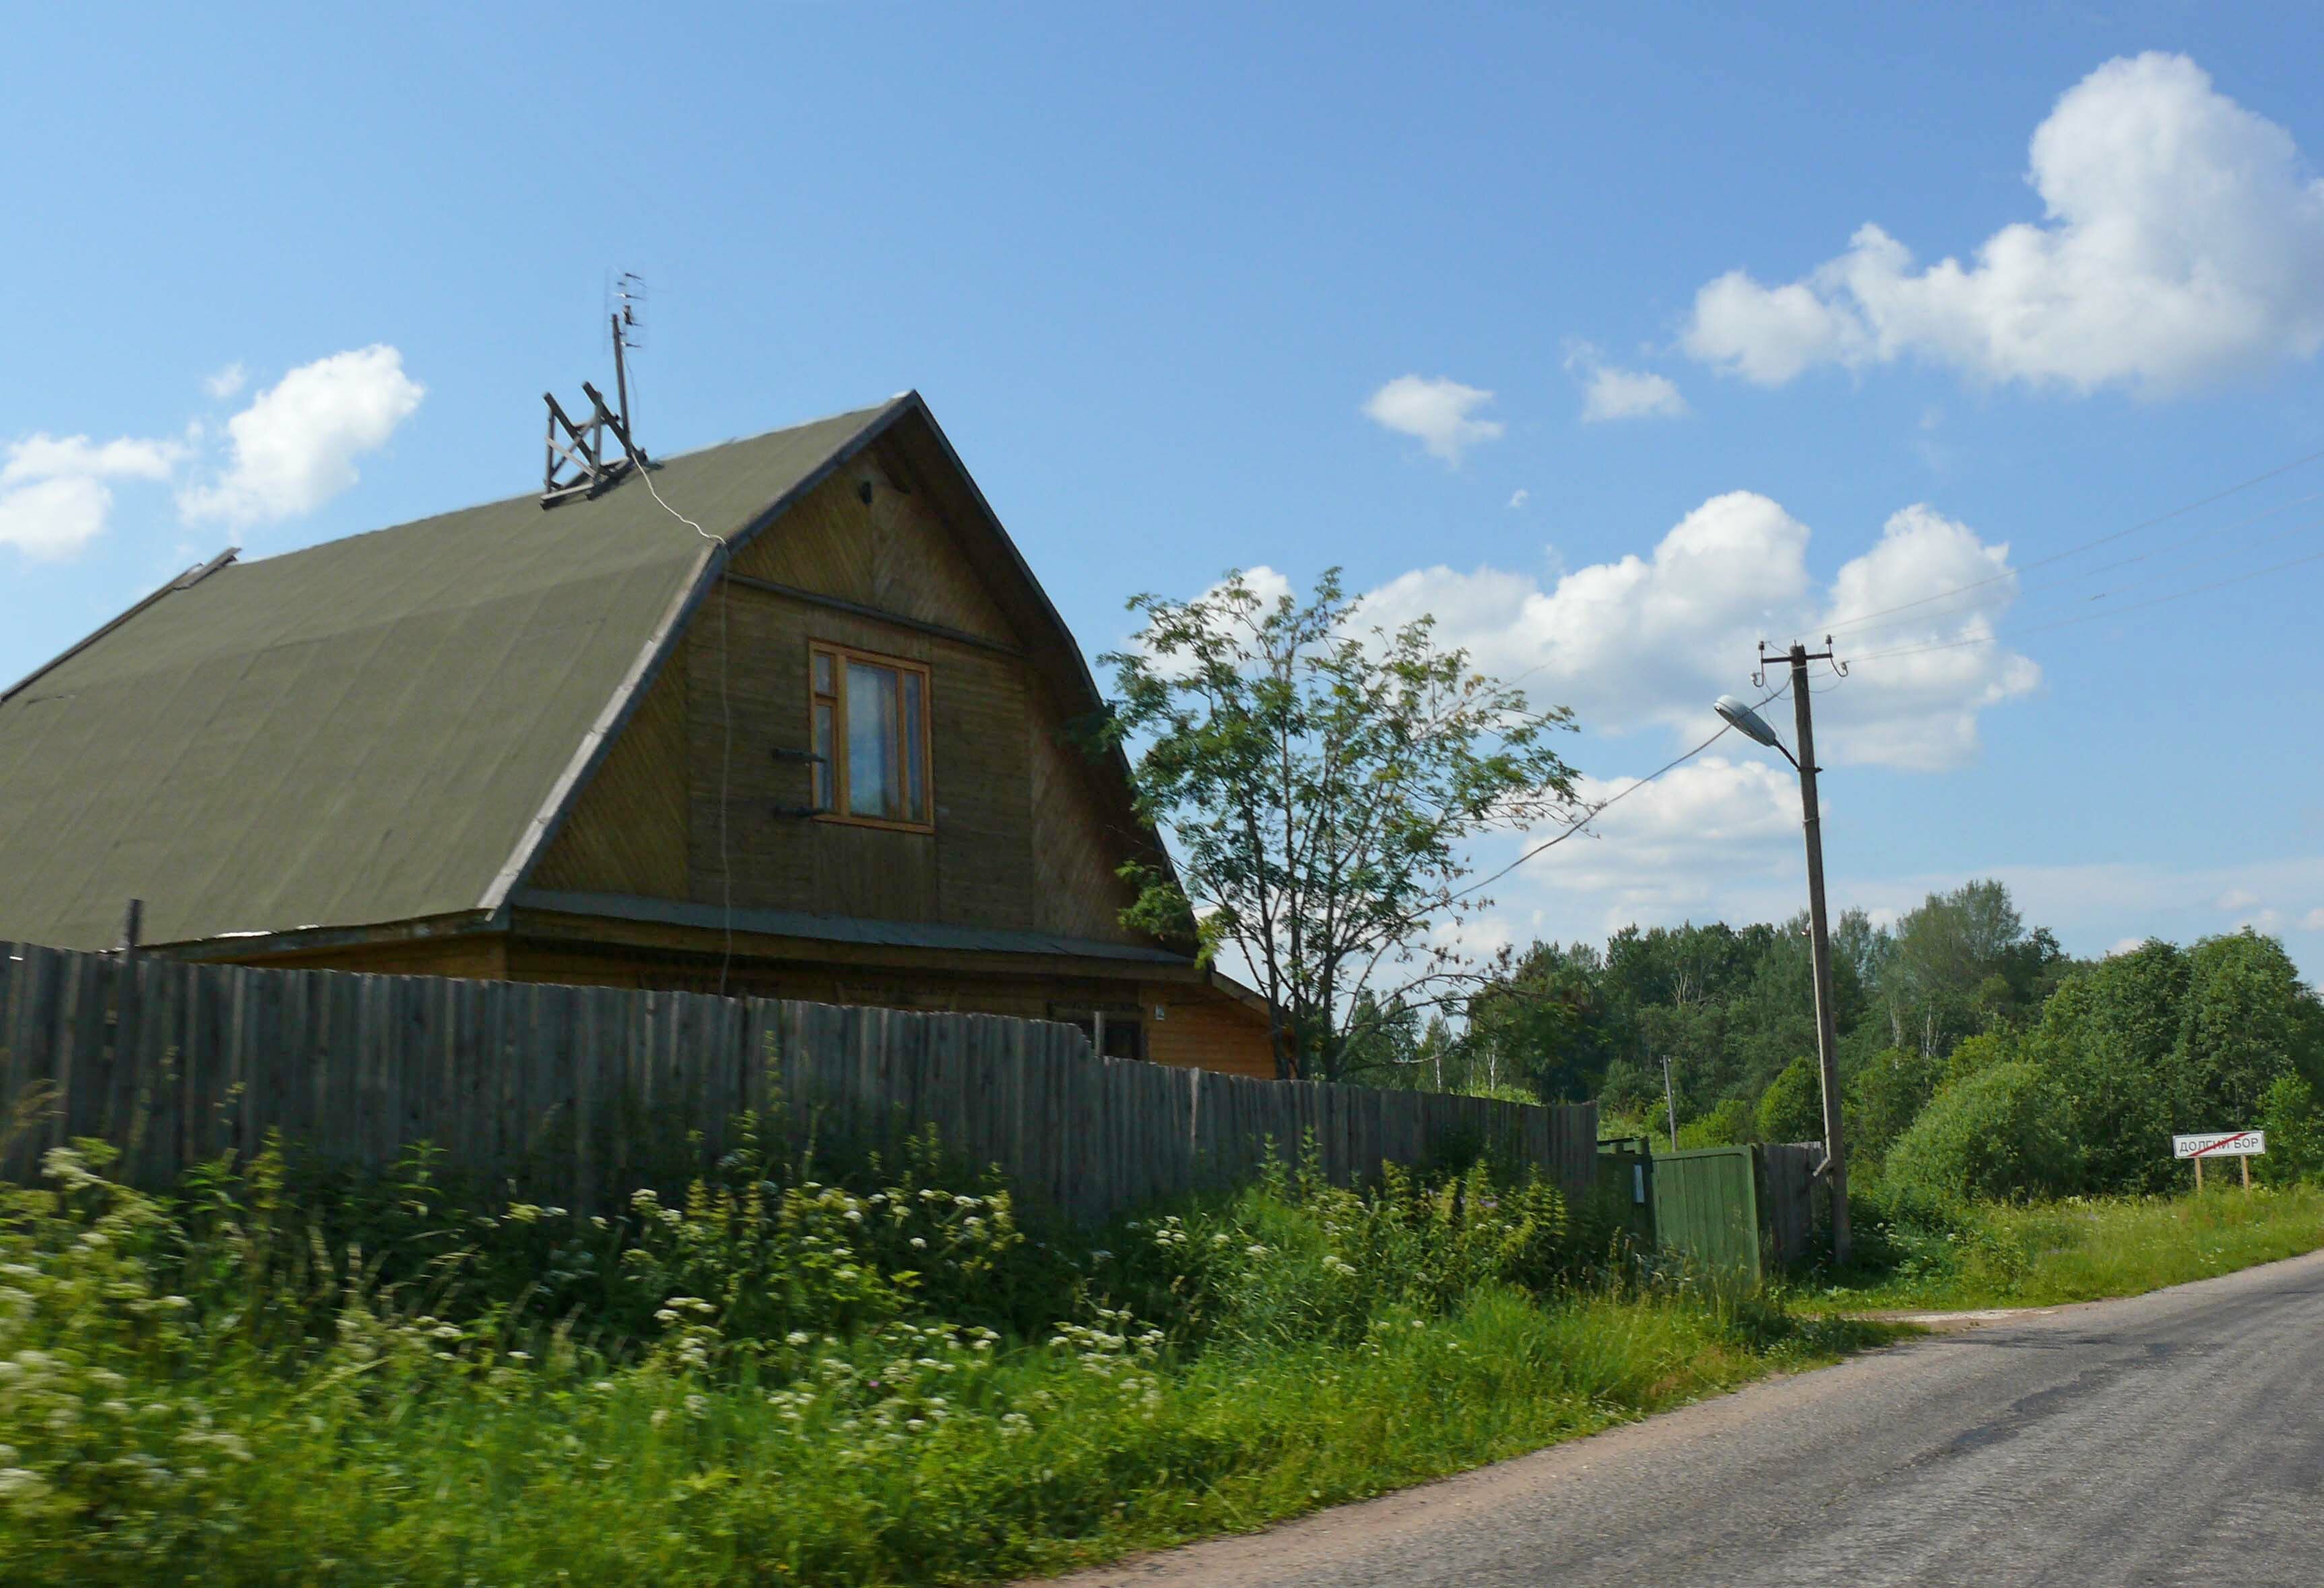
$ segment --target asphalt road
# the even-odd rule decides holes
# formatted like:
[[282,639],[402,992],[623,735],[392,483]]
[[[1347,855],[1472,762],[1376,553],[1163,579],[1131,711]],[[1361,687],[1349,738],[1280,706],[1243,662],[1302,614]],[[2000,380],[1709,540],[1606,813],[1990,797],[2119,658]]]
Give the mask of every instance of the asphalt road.
[[2136,1299],[2059,1308],[1903,1345],[1462,1476],[1242,1538],[1147,1556],[1065,1580],[1075,1587],[1497,1588],[1500,1585],[1665,1583],[1691,1588],[1977,1584],[2232,1585],[2236,1588],[2316,1588],[2324,1583],[2324,1253]]

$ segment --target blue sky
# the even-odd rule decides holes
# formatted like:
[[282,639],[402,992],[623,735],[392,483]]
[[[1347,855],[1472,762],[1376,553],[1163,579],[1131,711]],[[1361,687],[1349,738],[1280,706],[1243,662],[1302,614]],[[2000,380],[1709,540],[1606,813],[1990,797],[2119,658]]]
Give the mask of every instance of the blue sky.
[[[2258,923],[2324,968],[2324,799],[2315,744],[2323,562],[2133,609],[2324,549],[2323,460],[2081,556],[2025,567],[2324,449],[2324,119],[2312,93],[2324,15],[2306,7],[1707,8],[833,5],[405,8],[354,18],[300,9],[23,9],[11,19],[9,345],[0,398],[0,674],[20,675],[175,570],[231,541],[257,555],[527,489],[538,477],[540,390],[603,378],[606,276],[636,270],[651,290],[636,402],[646,443],[671,452],[920,389],[1089,650],[1118,640],[1132,591],[1190,593],[1237,565],[1305,579],[1334,562],[1388,610],[1429,610],[1490,664],[1582,714],[1570,757],[1607,794],[1709,732],[1708,697],[1747,685],[1750,646],[1985,578],[1985,604],[1937,601],[1842,638],[1865,662],[1821,699],[1834,893],[1885,911],[1973,875],[1999,875],[2079,952]],[[1506,934],[1598,935],[1614,923],[1788,913],[1799,893],[1795,800],[1767,759],[1730,739],[1496,891]]]

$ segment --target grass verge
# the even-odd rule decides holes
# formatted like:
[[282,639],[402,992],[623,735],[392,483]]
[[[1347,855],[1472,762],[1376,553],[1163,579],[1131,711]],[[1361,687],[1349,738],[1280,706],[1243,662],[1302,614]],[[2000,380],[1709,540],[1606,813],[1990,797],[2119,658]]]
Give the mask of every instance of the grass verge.
[[902,1174],[852,1189],[752,1161],[672,1206],[644,1196],[622,1220],[521,1207],[463,1214],[420,1175],[376,1198],[301,1198],[265,1162],[248,1176],[220,1170],[169,1202],[136,1195],[66,1153],[46,1190],[0,1192],[0,1569],[6,1582],[435,1584],[973,1583],[1054,1570],[1262,1523],[1527,1451],[1886,1337],[1890,1330],[1645,1285],[1545,1189],[1472,1170],[1357,1194],[1296,1174],[1117,1228],[1114,1252],[1027,1239],[1002,1189],[953,1192]]
[[1798,1298],[1803,1306],[1819,1312],[1919,1308],[1933,1310],[2045,1306],[2131,1296],[2324,1248],[2324,1189],[2300,1187],[2211,1190],[2202,1196],[2082,1198],[2021,1205],[1982,1204],[1947,1209],[1891,1207],[1873,1199],[1858,1239],[1870,1259],[1857,1274]]

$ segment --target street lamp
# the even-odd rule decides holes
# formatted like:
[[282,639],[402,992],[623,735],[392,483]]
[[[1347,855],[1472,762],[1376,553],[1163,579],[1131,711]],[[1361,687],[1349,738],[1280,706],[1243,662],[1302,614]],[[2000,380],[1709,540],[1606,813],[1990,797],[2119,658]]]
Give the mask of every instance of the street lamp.
[[1812,656],[1802,643],[1790,647],[1791,690],[1795,704],[1798,754],[1794,756],[1751,705],[1732,695],[1720,695],[1713,709],[1730,726],[1759,744],[1778,749],[1799,771],[1803,817],[1821,1085],[1826,1157],[1817,1174],[1829,1175],[1832,1199],[1834,1262],[1848,1264],[1851,1247],[1840,1096],[1836,1059],[1836,1026],[1813,744],[1807,667],[1810,660],[1831,659],[1829,638],[1826,652]]
[[1720,695],[1714,704],[1714,711],[1733,728],[1764,746],[1778,748],[1796,767],[1799,764],[1781,742],[1773,728],[1765,721],[1751,706],[1732,694]]

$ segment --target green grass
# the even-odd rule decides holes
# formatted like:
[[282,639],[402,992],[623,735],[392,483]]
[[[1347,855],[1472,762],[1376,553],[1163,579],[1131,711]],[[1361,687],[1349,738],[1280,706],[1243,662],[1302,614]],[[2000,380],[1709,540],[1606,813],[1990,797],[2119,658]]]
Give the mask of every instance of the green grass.
[[379,1195],[291,1191],[276,1166],[211,1174],[169,1204],[128,1192],[66,1156],[51,1190],[0,1192],[0,1575],[14,1582],[403,1584],[977,1583],[1066,1567],[1268,1521],[1527,1451],[1886,1337],[1894,1331],[1648,1285],[1545,1188],[1471,1170],[1358,1195],[1296,1173],[1116,1228],[1109,1249],[1028,1238],[1001,1189],[954,1194],[896,1173],[848,1189],[752,1160],[677,1205],[642,1199],[626,1218],[584,1220],[551,1208],[460,1211],[420,1175]]
[[2135,1295],[2324,1248],[2324,1189],[2303,1187],[2209,1189],[2203,1196],[2080,1198],[2026,1205],[1978,1205],[1941,1214],[1896,1212],[1877,1215],[1874,1226],[1858,1237],[1881,1262],[1850,1280],[1811,1293],[1803,1301],[1818,1311],[1920,1308],[1934,1310],[2045,1306]]

